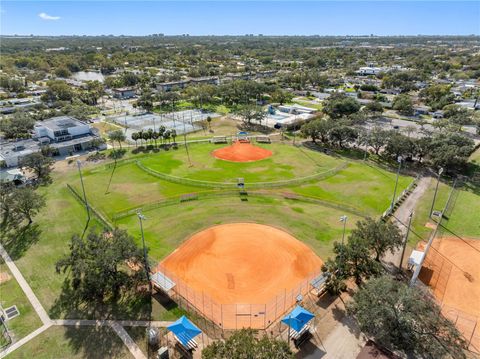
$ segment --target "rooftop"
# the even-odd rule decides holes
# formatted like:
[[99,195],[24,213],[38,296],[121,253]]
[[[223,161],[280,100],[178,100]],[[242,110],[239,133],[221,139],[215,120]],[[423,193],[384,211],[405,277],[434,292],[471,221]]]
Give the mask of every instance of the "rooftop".
[[36,124],[36,126],[42,126],[47,128],[53,131],[57,131],[84,125],[84,123],[80,121],[75,118],[68,116],[57,116],[59,117],[54,117],[44,121]]

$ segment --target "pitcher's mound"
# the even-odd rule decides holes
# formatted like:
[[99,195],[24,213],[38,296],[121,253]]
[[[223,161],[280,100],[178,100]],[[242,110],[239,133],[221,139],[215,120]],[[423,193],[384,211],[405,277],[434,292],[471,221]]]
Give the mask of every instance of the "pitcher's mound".
[[243,143],[238,141],[233,144],[229,146],[218,149],[213,151],[212,155],[216,158],[223,160],[235,162],[249,162],[261,160],[272,156],[272,152],[264,148],[253,145],[250,143]]

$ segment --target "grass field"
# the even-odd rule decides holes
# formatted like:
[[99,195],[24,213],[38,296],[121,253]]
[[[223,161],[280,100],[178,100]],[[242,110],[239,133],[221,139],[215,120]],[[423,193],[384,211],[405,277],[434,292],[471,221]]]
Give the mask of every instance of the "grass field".
[[0,285],[0,302],[4,310],[5,309],[13,305],[15,305],[19,311],[20,315],[8,321],[7,323],[10,333],[9,333],[13,340],[17,341],[24,337],[41,326],[42,323],[22,290],[4,262],[0,258],[0,272],[7,273],[10,275],[10,279]]
[[[452,197],[447,213],[442,222],[443,229],[439,232],[446,236],[458,236],[466,238],[480,239],[480,187],[476,184],[468,181],[462,186],[458,186],[457,190]],[[427,191],[423,196],[416,207],[413,223],[414,235],[410,238],[410,242],[414,245],[421,239],[427,239],[432,230],[425,225],[429,222],[429,214],[435,190],[436,180],[433,179]],[[443,210],[446,204],[452,190],[451,183],[440,182],[434,208],[434,210]]]
[[[349,166],[333,176],[314,184],[307,184],[294,188],[294,192],[304,195],[319,198],[340,204],[347,204],[370,216],[378,215],[384,212],[390,204],[395,184],[396,174],[379,168],[375,166],[365,164],[361,162],[351,162]],[[400,176],[397,195],[411,183],[413,178],[405,176]]]
[[[147,219],[144,223],[145,234],[150,258],[154,262],[162,259],[193,233],[212,225],[239,221],[254,222],[276,226],[286,230],[308,245],[324,260],[331,254],[333,241],[341,239],[342,229],[339,217],[345,214],[349,217],[347,224],[347,234],[360,217],[347,209],[345,205],[357,208],[361,214],[379,216],[388,205],[393,187],[394,174],[353,160],[348,167],[332,177],[305,186],[261,191],[262,196],[257,196],[253,193],[244,200],[232,193],[227,196],[173,204],[143,211]],[[68,191],[66,184],[70,182],[79,192],[81,187],[75,165],[60,167],[54,174],[54,182],[49,186],[40,189],[47,201],[47,208],[35,218],[36,233],[28,243],[22,244],[22,248],[7,247],[10,253],[14,253],[17,265],[46,309],[53,318],[93,318],[108,315],[112,318],[172,320],[183,314],[183,310],[173,305],[166,306],[154,300],[149,308],[144,300],[128,298],[118,305],[107,308],[97,308],[95,313],[88,308],[68,309],[68,297],[60,298],[65,275],[55,273],[55,263],[68,252],[69,241],[72,235],[82,233],[86,223],[85,209]],[[83,172],[88,200],[96,208],[110,218],[117,212],[188,193],[198,193],[207,189],[181,185],[161,180],[144,172],[134,162],[107,168],[104,164],[90,164],[85,165]],[[296,166],[299,149],[280,144],[271,146],[285,152],[280,152],[295,176],[302,173]],[[341,157],[332,157],[310,151],[310,157],[305,156],[300,160],[311,165],[313,157],[324,169],[348,159]],[[117,225],[128,230],[140,245],[139,221],[136,216],[130,216],[118,220]],[[159,161],[174,161],[176,155],[180,156],[186,152],[179,151],[136,156],[155,163]],[[294,192],[317,198],[325,203],[313,203],[283,198],[282,194]],[[257,171],[252,165],[249,169],[253,178],[262,178],[263,165],[261,160]],[[402,176],[399,191],[413,179]],[[99,228],[100,224],[93,219],[89,226]],[[219,175],[216,171],[225,172],[221,167],[212,171],[214,177]],[[176,167],[169,171],[187,171],[188,169]],[[236,176],[231,167],[229,177]],[[280,164],[274,162],[267,165],[274,167]],[[211,147],[205,147],[208,156]],[[278,179],[284,174],[276,172]]]
[[97,359],[111,358],[120,359],[126,359],[132,357],[126,346],[122,342],[112,329],[107,327],[81,327],[77,328],[73,327],[51,327],[18,349],[8,356],[9,359],[48,359],[59,358],[78,359],[82,358]]
[[156,171],[174,176],[206,181],[223,182],[236,182],[237,178],[242,177],[247,182],[265,182],[286,180],[310,175],[326,171],[335,167],[339,164],[339,160],[320,153],[305,149],[301,149],[285,144],[256,145],[273,151],[272,157],[260,161],[244,163],[237,163],[219,160],[212,156],[211,152],[226,145],[214,145],[206,143],[188,145],[192,166],[189,166],[187,154],[184,148],[164,153],[159,153],[140,160],[142,164]]

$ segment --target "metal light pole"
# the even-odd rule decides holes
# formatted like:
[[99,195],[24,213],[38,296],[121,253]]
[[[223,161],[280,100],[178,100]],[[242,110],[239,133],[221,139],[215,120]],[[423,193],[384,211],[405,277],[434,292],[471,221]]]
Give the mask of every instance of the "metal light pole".
[[439,183],[441,175],[442,174],[444,169],[442,168],[440,168],[437,175],[437,181],[435,189],[434,196],[432,202],[430,211],[429,216],[431,219],[432,214],[436,199],[438,189],[439,185]]
[[78,159],[77,161],[77,165],[79,173],[81,183],[83,194],[83,196],[86,208],[87,213],[88,221],[90,221],[90,215],[89,206],[87,201],[85,189],[84,185],[83,178],[81,170],[81,163]]
[[403,245],[402,252],[400,260],[399,269],[400,271],[402,268],[403,260],[406,248],[406,246],[408,242],[408,238],[410,230],[413,214],[413,212],[411,212],[409,216],[408,227],[407,225],[407,230],[404,241]]
[[346,224],[348,218],[346,215],[342,215],[340,218],[340,221],[343,222],[343,226],[342,241],[342,245],[341,260],[342,268],[344,264],[344,262],[343,264],[344,258],[344,240],[345,236]]
[[148,263],[146,246],[145,245],[144,233],[143,228],[143,220],[146,220],[146,217],[142,214],[140,210],[136,212],[139,219],[142,241],[143,250],[144,262],[144,266],[148,283],[149,285],[150,292],[152,292],[152,285],[150,279],[150,271]]
[[183,129],[184,145],[188,159],[189,163],[189,167],[192,167],[192,164],[188,148],[186,137],[186,128],[185,123],[184,114],[182,114],[183,121]]
[[344,240],[346,228],[346,224],[348,217],[346,215],[342,215],[340,218],[340,221],[343,222],[343,228],[342,241],[342,245],[344,244]]
[[399,164],[397,171],[396,180],[393,195],[390,208],[391,208],[392,213],[393,212],[396,195],[398,184],[399,176],[401,168],[402,162],[402,158],[400,155],[397,160],[397,161]]

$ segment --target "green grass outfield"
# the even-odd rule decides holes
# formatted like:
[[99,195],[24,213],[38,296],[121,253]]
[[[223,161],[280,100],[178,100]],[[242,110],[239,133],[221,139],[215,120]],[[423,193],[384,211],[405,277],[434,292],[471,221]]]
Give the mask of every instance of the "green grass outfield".
[[197,143],[188,145],[192,166],[189,165],[187,154],[183,146],[178,149],[159,153],[140,159],[141,163],[145,166],[159,172],[178,177],[204,181],[223,182],[235,183],[239,177],[244,178],[246,182],[270,182],[294,179],[328,171],[338,166],[339,160],[321,153],[284,144],[270,144],[264,145],[254,144],[257,146],[265,148],[273,152],[271,157],[259,161],[242,163],[225,161],[217,159],[212,155],[212,151],[227,146],[224,144]]

